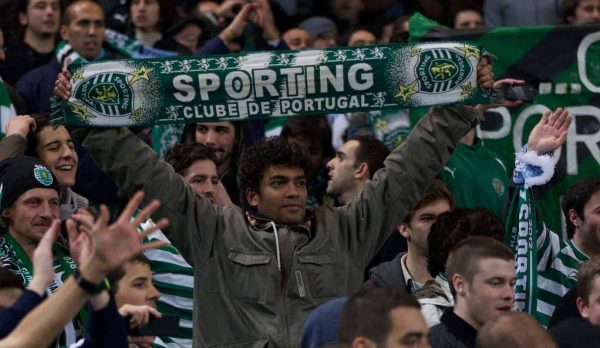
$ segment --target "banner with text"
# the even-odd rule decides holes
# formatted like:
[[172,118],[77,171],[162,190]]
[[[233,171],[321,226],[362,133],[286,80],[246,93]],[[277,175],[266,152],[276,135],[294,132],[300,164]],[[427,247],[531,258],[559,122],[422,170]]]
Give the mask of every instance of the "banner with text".
[[477,65],[482,54],[481,48],[461,42],[446,42],[431,44],[410,44],[299,51],[278,51],[204,57],[176,57],[136,60],[123,60],[71,65],[72,97],[61,104],[63,123],[84,126],[124,126],[216,121],[375,110],[458,103],[476,104],[489,102],[488,93],[477,87]]

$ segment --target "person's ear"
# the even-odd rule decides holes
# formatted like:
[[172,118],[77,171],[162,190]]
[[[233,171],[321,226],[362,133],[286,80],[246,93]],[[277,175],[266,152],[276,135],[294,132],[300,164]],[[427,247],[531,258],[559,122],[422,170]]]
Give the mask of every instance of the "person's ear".
[[411,230],[407,223],[402,223],[398,225],[397,224],[397,229],[400,234],[408,241],[412,240],[411,239],[411,234],[410,236]]
[[354,348],[375,348],[376,346],[375,342],[374,342],[370,339],[363,336],[359,336],[353,339],[351,347]]
[[69,31],[67,26],[61,25],[60,28],[60,35],[62,39],[62,40],[67,41],[70,39]]
[[582,317],[587,320],[589,317],[589,309],[583,298],[578,296],[576,300],[577,309]]
[[249,205],[253,207],[257,207],[259,202],[260,196],[257,192],[250,188],[247,188],[246,191],[246,199]]
[[452,277],[451,281],[457,295],[460,295],[464,297],[466,293],[466,286],[467,286],[464,278],[459,274],[454,274]]
[[365,180],[369,178],[369,173],[368,164],[364,162],[361,162],[355,171],[354,178],[357,180]]
[[579,227],[581,223],[581,219],[579,217],[577,213],[574,209],[570,209],[568,212],[568,217],[570,222],[577,228]]

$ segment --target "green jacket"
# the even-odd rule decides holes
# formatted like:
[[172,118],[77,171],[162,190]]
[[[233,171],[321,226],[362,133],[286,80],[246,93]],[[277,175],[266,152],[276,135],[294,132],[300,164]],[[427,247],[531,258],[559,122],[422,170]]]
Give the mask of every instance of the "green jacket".
[[220,208],[196,194],[170,166],[159,159],[153,151],[127,129],[93,129],[82,142],[99,165],[119,186],[130,194],[142,187],[150,199],[159,199],[163,205],[155,217],[167,217],[172,223],[165,233],[195,270],[194,347],[291,347],[297,345],[304,320],[315,307],[330,299],[351,294],[361,289],[365,267],[394,228],[419,200],[429,182],[439,173],[454,147],[478,119],[472,108],[454,106],[433,109],[431,113],[421,120],[403,145],[393,151],[385,162],[385,169],[378,171],[359,196],[344,207],[323,206],[314,212],[310,227],[278,225],[270,221],[256,220],[251,224],[244,210],[236,206]]

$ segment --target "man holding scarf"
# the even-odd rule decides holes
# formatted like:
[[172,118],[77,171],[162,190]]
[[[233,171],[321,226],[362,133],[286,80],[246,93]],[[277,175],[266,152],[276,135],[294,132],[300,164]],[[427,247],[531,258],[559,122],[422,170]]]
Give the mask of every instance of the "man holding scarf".
[[105,35],[105,17],[102,8],[95,1],[75,1],[65,9],[60,29],[60,35],[67,45],[58,45],[55,58],[49,63],[33,70],[22,77],[16,85],[16,90],[25,100],[28,113],[49,112],[50,108],[49,98],[53,95],[54,82],[57,75],[60,71],[67,57],[74,61],[79,58],[88,61],[96,61],[104,59],[105,53],[102,47]]

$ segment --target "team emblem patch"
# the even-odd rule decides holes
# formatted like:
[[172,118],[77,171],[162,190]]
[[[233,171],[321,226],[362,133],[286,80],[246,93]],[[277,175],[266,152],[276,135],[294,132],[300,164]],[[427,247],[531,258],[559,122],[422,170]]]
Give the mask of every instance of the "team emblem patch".
[[446,92],[452,90],[463,83],[471,75],[472,69],[467,58],[463,55],[450,49],[440,49],[423,50],[416,65],[416,75],[420,83],[419,92],[430,93],[437,93]]
[[[129,117],[133,108],[133,92],[130,83],[128,83],[128,75],[124,73],[103,72],[92,76],[86,79],[76,86],[74,93],[74,98],[81,100],[87,100],[87,112],[92,115],[97,114],[110,117]],[[83,117],[84,121],[88,117]]]
[[42,184],[46,186],[50,186],[53,182],[53,177],[50,171],[45,167],[41,165],[35,165],[34,168],[34,177]]
[[503,182],[499,179],[497,178],[493,178],[492,180],[492,184],[494,189],[498,196],[498,197],[502,197],[505,191],[505,187]]

